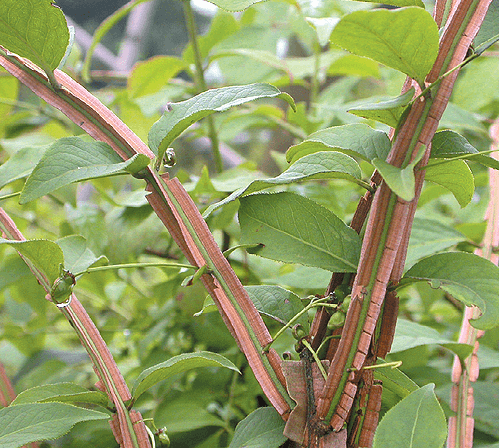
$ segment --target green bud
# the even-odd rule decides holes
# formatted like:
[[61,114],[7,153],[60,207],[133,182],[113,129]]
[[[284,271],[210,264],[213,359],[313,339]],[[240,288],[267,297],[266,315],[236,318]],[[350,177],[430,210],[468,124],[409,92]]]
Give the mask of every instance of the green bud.
[[72,292],[73,287],[75,283],[75,276],[70,272],[61,268],[61,273],[60,277],[56,279],[51,289],[50,294],[52,301],[58,304],[66,302],[70,296]]
[[336,311],[330,318],[328,322],[327,326],[329,330],[333,330],[337,328],[342,327],[345,321],[345,314],[340,311]]
[[351,295],[347,295],[343,301],[343,302],[340,307],[341,310],[345,313],[347,312],[351,302]]

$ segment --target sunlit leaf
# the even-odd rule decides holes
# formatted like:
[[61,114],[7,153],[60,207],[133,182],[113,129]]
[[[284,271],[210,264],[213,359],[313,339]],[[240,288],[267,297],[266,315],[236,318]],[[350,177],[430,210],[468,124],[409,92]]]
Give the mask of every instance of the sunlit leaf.
[[76,273],[85,271],[88,268],[95,265],[102,265],[107,263],[107,258],[102,255],[97,258],[88,246],[85,238],[79,235],[71,235],[57,240],[57,243],[64,253],[64,267],[72,273]]

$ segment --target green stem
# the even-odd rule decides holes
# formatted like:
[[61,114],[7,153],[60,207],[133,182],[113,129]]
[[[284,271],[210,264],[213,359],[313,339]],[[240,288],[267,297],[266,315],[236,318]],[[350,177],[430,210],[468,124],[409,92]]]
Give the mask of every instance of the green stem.
[[[195,80],[196,86],[199,91],[206,91],[207,87],[204,75],[204,70],[202,64],[202,57],[199,49],[196,25],[191,5],[189,0],[183,0],[185,20],[189,36],[189,40],[193,50],[195,66],[196,67],[195,76]],[[206,117],[208,128],[208,133],[212,145],[212,149],[216,170],[220,174],[223,170],[223,162],[220,151],[218,135],[215,126],[214,121],[212,116]]]
[[189,264],[174,263],[164,262],[142,262],[144,263],[137,262],[139,263],[120,264],[114,265],[110,265],[94,267],[87,268],[86,270],[72,274],[76,277],[83,274],[101,271],[123,269],[135,268],[152,267],[171,267],[191,269],[197,270],[197,267]]
[[321,47],[318,41],[316,41],[313,46],[314,48],[314,70],[311,81],[310,94],[310,107],[315,104],[316,104],[319,91],[319,81],[320,67],[321,51]]
[[3,200],[9,199],[10,198],[15,197],[21,194],[20,190],[19,192],[16,192],[4,195],[5,196],[0,196],[0,201]]
[[313,357],[325,381],[327,378],[327,373],[324,368],[321,361],[318,356],[309,343],[306,339],[302,339],[301,342],[309,351]]

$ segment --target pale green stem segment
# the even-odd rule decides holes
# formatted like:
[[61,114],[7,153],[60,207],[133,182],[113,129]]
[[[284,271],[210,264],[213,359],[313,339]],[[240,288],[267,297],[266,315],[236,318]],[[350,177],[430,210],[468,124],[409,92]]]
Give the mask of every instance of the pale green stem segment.
[[145,262],[143,263],[133,263],[112,265],[100,266],[87,268],[86,270],[78,272],[72,274],[76,277],[88,273],[110,270],[126,269],[135,268],[158,267],[169,267],[185,269],[199,269],[194,266],[189,264],[162,262]]
[[[362,370],[374,370],[374,369],[390,367],[392,369],[398,368],[402,365],[402,361],[395,361],[391,362],[383,363],[364,367],[363,368]],[[352,367],[351,371],[355,371],[357,369],[353,368]]]
[[9,199],[10,198],[15,197],[21,194],[20,190],[19,192],[16,192],[4,195],[5,196],[0,196],[0,201],[3,200]]
[[325,381],[327,378],[327,373],[324,368],[321,361],[316,353],[306,339],[303,339],[301,342],[309,351],[314,359]]

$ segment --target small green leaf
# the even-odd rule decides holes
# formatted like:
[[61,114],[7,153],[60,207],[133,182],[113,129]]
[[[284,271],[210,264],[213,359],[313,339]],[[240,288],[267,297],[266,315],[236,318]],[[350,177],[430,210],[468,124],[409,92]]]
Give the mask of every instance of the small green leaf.
[[108,144],[101,142],[88,142],[77,137],[67,137],[56,141],[45,153],[27,180],[20,197],[20,203],[24,204],[71,183],[84,180],[108,176],[112,174],[128,172],[137,172],[147,166],[150,161],[148,157],[142,154],[138,154],[124,162],[112,149]]
[[169,105],[163,116],[153,125],[149,133],[149,146],[161,161],[166,150],[173,140],[192,124],[215,112],[222,112],[232,107],[263,98],[281,98],[288,102],[294,110],[294,100],[287,94],[268,84],[257,83],[248,85],[227,87],[209,90],[185,101]]
[[68,432],[76,423],[85,421],[109,419],[111,417],[108,414],[92,410],[85,409],[62,403],[35,403],[33,404],[23,404],[0,409],[0,446],[3,448],[17,448],[29,443],[44,440],[50,440],[60,437]]
[[207,0],[211,3],[226,11],[234,12],[239,11],[246,9],[252,5],[260,2],[265,0]]
[[95,265],[100,265],[107,264],[107,258],[102,255],[97,258],[89,248],[88,248],[86,239],[79,235],[71,235],[57,240],[57,244],[61,247],[64,255],[64,267],[72,273],[84,272],[88,268]]
[[444,164],[442,161],[430,161],[426,167],[425,179],[438,184],[448,189],[455,197],[462,208],[469,204],[473,196],[475,188],[473,174],[464,160],[457,160],[447,159]]
[[136,380],[134,385],[132,394],[136,400],[145,391],[160,381],[171,377],[175,375],[195,368],[204,367],[224,367],[239,372],[236,366],[226,358],[218,354],[209,352],[197,352],[178,355],[162,363],[158,364],[143,371]]
[[379,9],[366,11],[356,11],[343,17],[333,31],[331,35],[331,42],[355,54],[368,57],[388,66],[400,71],[417,80],[421,86],[437,57],[439,41],[438,28],[430,14],[420,7],[407,7],[394,10]]
[[260,180],[253,180],[246,186],[235,191],[229,196],[215,204],[210,205],[204,213],[204,217],[208,216],[216,209],[232,201],[264,189],[280,185],[288,184],[305,180],[317,179],[342,178],[353,180],[361,178],[362,172],[357,162],[349,156],[338,152],[321,151],[316,153],[310,154],[301,158],[294,163],[285,171],[275,178],[271,178]]
[[18,151],[4,163],[0,167],[0,188],[2,188],[6,185],[14,181],[28,176],[40,160],[44,153],[47,147],[33,147],[29,146]]
[[50,0],[1,0],[0,5],[0,44],[10,51],[30,60],[52,76],[53,70],[57,67],[64,56],[69,42],[69,33],[63,11]]
[[433,287],[438,287],[446,291],[456,299],[468,306],[475,305],[482,311],[482,316],[478,319],[471,321],[472,325],[478,329],[488,329],[496,327],[499,323],[499,267],[484,258],[472,254],[461,252],[435,254],[420,261],[407,272],[401,282],[400,286],[416,281],[426,281]]
[[499,161],[485,154],[481,154],[462,136],[456,132],[449,130],[445,130],[436,132],[432,140],[431,158],[446,158],[461,157],[465,155],[470,155],[465,159],[475,161],[493,169],[499,170]]
[[47,240],[38,240],[16,241],[0,238],[0,244],[8,244],[31,262],[47,279],[51,286],[60,275],[60,265],[63,265],[64,261],[63,253],[61,249],[55,242]]
[[473,346],[466,344],[461,344],[443,337],[433,328],[403,319],[398,319],[397,322],[393,344],[391,349],[391,353],[399,352],[423,345],[440,345],[452,351],[463,360],[469,356],[473,350]]
[[379,172],[390,189],[399,197],[406,201],[411,201],[415,195],[415,183],[414,168],[424,155],[425,147],[421,146],[420,150],[414,159],[404,168],[399,168],[392,165],[381,159],[376,159],[372,160],[372,163]]
[[241,240],[242,244],[262,244],[263,248],[257,250],[257,255],[275,260],[318,267],[331,271],[346,272],[355,272],[360,254],[360,238],[354,230],[347,226],[335,215],[331,211],[304,197],[292,193],[285,192],[274,194],[254,194],[240,199],[239,219],[242,233]]
[[388,100],[375,103],[366,104],[349,109],[348,112],[361,117],[378,121],[394,128],[396,128],[405,109],[412,99],[414,95],[414,88],[412,87],[407,92],[395,98]]
[[352,156],[357,156],[367,161],[370,161],[375,158],[386,159],[390,149],[391,145],[389,138],[384,132],[375,130],[364,124],[353,124],[348,125],[333,127],[321,130],[314,133],[301,143],[289,148],[286,154],[287,161],[292,163],[306,155],[322,151],[332,150],[343,152]]
[[266,408],[259,408],[254,411],[239,423],[236,427],[234,436],[228,448],[279,448],[287,439],[283,434],[285,423],[274,408],[268,407]]
[[434,393],[434,384],[429,384],[413,392],[388,411],[381,421],[375,434],[373,448],[442,448],[447,435],[447,428],[445,416]]
[[101,391],[91,391],[74,383],[58,383],[39,386],[21,392],[11,404],[11,406],[25,404],[40,402],[89,403],[105,407],[109,401],[105,393]]
[[371,59],[351,54],[346,54],[332,62],[327,71],[327,75],[332,76],[355,76],[366,77],[381,78],[379,70],[379,64]]
[[[246,286],[245,288],[250,298],[259,312],[268,316],[284,324],[288,323],[296,314],[303,310],[304,306],[300,298],[292,292],[278,286],[268,285],[259,285],[257,286]],[[308,317],[305,313],[295,323],[302,325],[307,332],[309,328]]]
[[331,33],[336,24],[338,23],[339,19],[335,17],[324,17],[320,18],[310,17],[305,17],[308,24],[316,31],[319,44],[322,46],[326,46],[329,41]]

